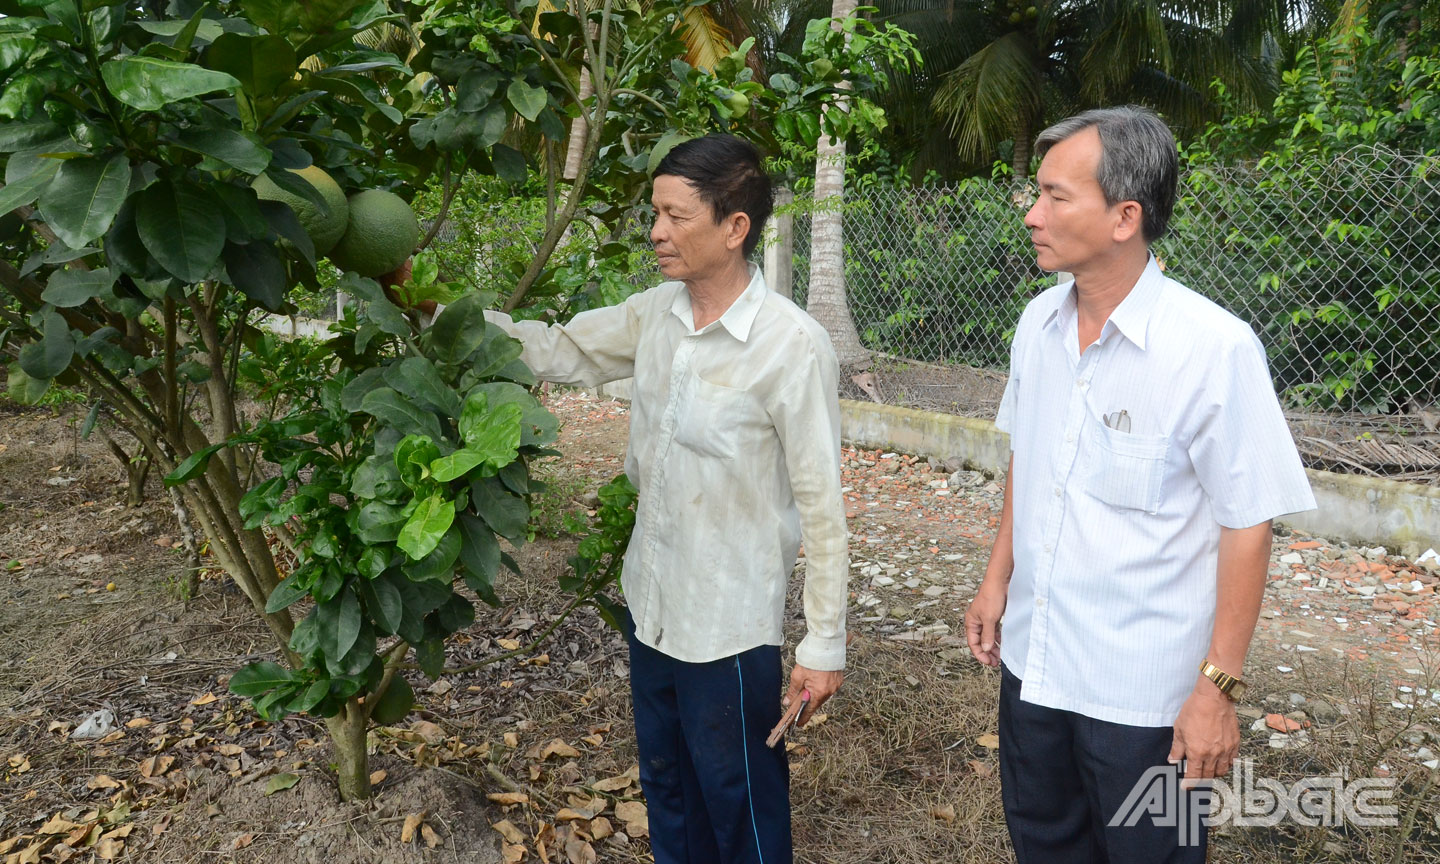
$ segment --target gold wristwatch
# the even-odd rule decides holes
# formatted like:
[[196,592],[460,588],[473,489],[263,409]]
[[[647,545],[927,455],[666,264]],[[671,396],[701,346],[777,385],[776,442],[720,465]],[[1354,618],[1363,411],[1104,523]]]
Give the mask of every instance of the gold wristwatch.
[[1247,687],[1246,683],[1240,679],[1221,670],[1206,659],[1200,665],[1199,669],[1202,674],[1214,683],[1223,694],[1233,702],[1239,702]]

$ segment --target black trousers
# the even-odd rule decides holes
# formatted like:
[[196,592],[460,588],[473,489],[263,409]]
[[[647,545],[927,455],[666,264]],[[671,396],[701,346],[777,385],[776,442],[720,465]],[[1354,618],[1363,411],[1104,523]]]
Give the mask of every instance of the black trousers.
[[792,850],[788,763],[783,742],[772,750],[764,742],[781,715],[781,659],[779,646],[762,646],[712,662],[687,664],[630,638],[632,691],[641,783],[647,802],[652,851],[656,864],[792,864]]
[[1173,727],[1138,727],[1098,720],[1068,711],[1035,705],[1020,700],[1021,680],[1002,666],[999,718],[999,754],[1003,805],[1018,864],[1204,864],[1208,837],[1201,817],[1209,813],[1209,790],[1179,790],[1179,768],[1166,764],[1173,739]]

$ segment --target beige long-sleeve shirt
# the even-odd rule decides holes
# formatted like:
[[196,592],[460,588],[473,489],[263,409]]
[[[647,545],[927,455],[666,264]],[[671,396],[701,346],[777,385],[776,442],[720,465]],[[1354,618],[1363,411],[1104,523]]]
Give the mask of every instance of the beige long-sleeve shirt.
[[819,671],[844,669],[848,555],[841,487],[837,361],[826,332],[792,302],[768,290],[758,269],[747,287],[720,319],[696,331],[688,292],[683,283],[670,281],[615,306],[583,312],[563,326],[516,320],[492,311],[486,317],[524,343],[523,359],[541,380],[587,386],[634,376],[626,472],[640,492],[636,526],[623,568],[622,585],[641,642],[684,662],[708,662],[765,644],[783,645],[782,622],[787,580],[803,539],[807,565],[803,592],[807,634],[796,650],[796,663]]

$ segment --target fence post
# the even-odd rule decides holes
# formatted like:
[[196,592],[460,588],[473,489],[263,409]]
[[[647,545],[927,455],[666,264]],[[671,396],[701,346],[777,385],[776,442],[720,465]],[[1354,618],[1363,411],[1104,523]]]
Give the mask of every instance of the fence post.
[[[793,256],[794,246],[793,217],[791,213],[785,212],[773,217],[767,232],[770,236],[764,248],[764,273],[766,282],[770,289],[784,297],[793,300]],[[780,187],[775,190],[775,209],[779,211],[794,202],[794,193],[787,187]]]

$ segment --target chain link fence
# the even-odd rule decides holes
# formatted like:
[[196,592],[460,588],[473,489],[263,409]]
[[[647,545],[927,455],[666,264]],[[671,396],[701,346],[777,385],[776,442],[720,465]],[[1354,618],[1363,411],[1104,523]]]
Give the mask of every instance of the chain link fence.
[[[1303,457],[1314,467],[1440,484],[1440,158],[1363,147],[1324,161],[1191,168],[1183,175],[1171,231],[1154,250],[1170,275],[1251,323],[1266,349],[1276,386]],[[1034,189],[972,180],[949,186],[861,189],[843,203],[846,283],[849,305],[863,344],[877,354],[870,373],[844,383],[845,396],[991,418],[1003,391],[1010,339],[1024,305],[1056,280],[1036,267],[1023,217]],[[812,203],[801,201],[794,217],[794,295],[803,307],[808,284]]]

